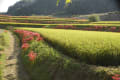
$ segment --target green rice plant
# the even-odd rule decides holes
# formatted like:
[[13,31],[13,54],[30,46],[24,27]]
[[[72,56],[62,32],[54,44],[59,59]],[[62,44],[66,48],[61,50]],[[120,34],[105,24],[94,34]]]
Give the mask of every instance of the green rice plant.
[[116,27],[120,27],[120,25],[118,24],[92,24],[94,23],[86,24],[43,24],[29,23],[22,23],[8,22],[0,22],[0,25],[3,26],[17,26],[18,28],[18,26],[22,27],[20,26],[25,27],[40,27],[38,28],[45,26],[52,26],[65,25],[71,25],[79,27],[86,27],[97,26],[101,26],[114,27],[112,26]]
[[67,21],[65,22],[70,21],[75,22],[73,21],[78,22],[88,22],[88,20],[83,20],[71,19],[64,19],[66,18],[59,19],[61,18],[53,19],[40,19],[28,18],[9,18],[12,20],[26,20],[39,21]]
[[[82,63],[80,63],[71,58],[64,55],[59,51],[55,49],[46,43],[47,42],[42,41],[38,42],[39,41],[34,41],[30,43],[30,48],[23,52],[21,56],[22,60],[22,61],[25,67],[26,71],[28,71],[29,74],[32,80],[54,80],[52,79],[57,80],[57,79],[64,80],[91,80],[89,79],[94,80],[101,80],[105,79],[108,80],[112,80],[111,77],[111,75],[116,73],[114,73],[117,69],[112,69],[114,70],[116,70],[112,72],[112,74],[108,74],[106,70],[107,70],[106,68],[102,67],[101,69],[95,66],[89,65]],[[37,57],[35,61],[33,62],[35,63],[31,63],[28,58],[28,54],[31,50],[35,52],[37,55]],[[109,72],[111,69],[108,69]]]
[[90,64],[102,65],[106,66],[111,65],[119,65],[120,63],[120,35],[119,33],[105,32],[86,31],[69,30],[64,30],[52,29],[30,28],[18,28],[21,29],[29,30],[33,31],[38,32],[51,44],[57,47],[62,51],[66,53],[65,54],[70,56],[80,61]]

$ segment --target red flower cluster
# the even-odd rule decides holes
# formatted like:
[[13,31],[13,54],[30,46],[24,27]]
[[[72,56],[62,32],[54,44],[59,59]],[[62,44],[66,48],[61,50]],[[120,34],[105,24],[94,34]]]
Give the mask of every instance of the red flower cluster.
[[82,29],[85,30],[89,30],[92,31],[90,30],[98,31],[102,31],[107,27],[105,26],[94,26],[92,27],[86,27]]
[[[21,48],[25,50],[29,48],[30,47],[29,42],[34,41],[34,40],[39,41],[43,40],[43,39],[40,35],[39,33],[31,32],[32,31],[19,30],[18,30],[13,31],[18,34],[19,34],[19,35],[22,40],[22,47]],[[34,61],[35,60],[37,55],[36,56],[36,52],[35,54],[32,50],[28,55],[30,61]]]
[[107,31],[116,32],[120,32],[120,30],[115,27],[111,27],[103,26],[95,26],[91,27],[87,27],[80,29],[82,30],[95,31]]
[[113,32],[116,30],[116,27],[111,27],[109,30]]
[[112,79],[115,80],[120,80],[120,75],[116,74],[117,75],[112,76]]
[[27,43],[23,43],[22,45],[22,49],[28,49],[29,48],[29,44]]
[[6,33],[9,31],[5,30],[3,31]]
[[36,52],[35,54],[32,50],[28,55],[30,61],[34,61],[36,58]]
[[15,30],[14,32],[18,33],[22,39],[22,43],[26,43],[31,41],[34,40],[40,41],[44,39],[40,36],[40,34],[39,33],[31,32],[32,31],[19,30]]

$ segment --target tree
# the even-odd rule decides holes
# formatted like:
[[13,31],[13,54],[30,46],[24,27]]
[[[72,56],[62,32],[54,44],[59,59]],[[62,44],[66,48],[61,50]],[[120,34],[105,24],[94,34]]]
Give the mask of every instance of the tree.
[[[66,0],[65,3],[66,5],[73,2],[71,1],[73,0]],[[32,2],[34,0],[20,0],[22,1],[26,1],[27,2],[31,1]],[[57,0],[56,6],[57,5],[58,7],[60,0]]]
[[[72,2],[72,0],[66,0],[65,4],[73,3]],[[60,0],[57,0],[57,7],[59,4]]]

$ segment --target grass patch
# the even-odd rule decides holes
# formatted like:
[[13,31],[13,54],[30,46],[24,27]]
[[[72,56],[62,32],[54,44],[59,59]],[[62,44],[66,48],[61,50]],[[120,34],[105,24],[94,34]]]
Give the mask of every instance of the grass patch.
[[9,46],[9,36],[7,32],[4,32],[0,34],[0,48],[2,51],[5,47]]
[[3,75],[2,77],[3,73],[4,65],[3,63],[5,62],[5,54],[1,53],[3,54],[0,54],[0,80],[2,80],[2,79]]
[[3,31],[3,33],[0,34],[0,80],[2,80],[3,75],[2,77],[3,73],[4,66],[5,58],[5,54],[3,54],[6,47],[7,49],[8,47],[10,43],[9,44],[10,39],[8,38],[10,38],[8,32],[4,32],[5,31],[4,30],[0,30]]
[[0,51],[3,51],[4,49],[4,47],[2,46],[0,46]]

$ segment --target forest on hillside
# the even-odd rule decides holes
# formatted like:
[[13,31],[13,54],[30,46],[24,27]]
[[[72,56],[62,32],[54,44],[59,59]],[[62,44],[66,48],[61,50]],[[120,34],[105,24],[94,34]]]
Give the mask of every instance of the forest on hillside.
[[64,15],[62,14],[67,15],[85,14],[98,13],[102,13],[114,11],[119,11],[119,9],[117,5],[116,6],[117,2],[114,0],[72,0],[72,3],[67,5],[65,5],[65,0],[60,0],[59,6],[56,6],[56,4],[57,0],[23,0],[16,3],[16,4],[10,7],[9,8],[7,14],[14,15],[34,15],[32,14],[37,15],[42,15],[42,14],[46,15],[59,14]]

